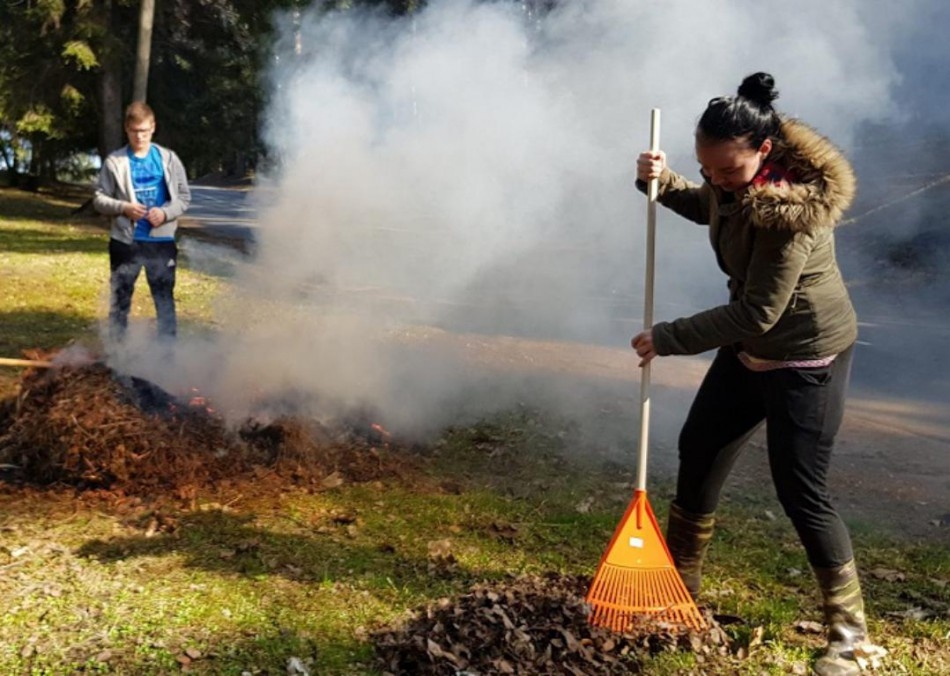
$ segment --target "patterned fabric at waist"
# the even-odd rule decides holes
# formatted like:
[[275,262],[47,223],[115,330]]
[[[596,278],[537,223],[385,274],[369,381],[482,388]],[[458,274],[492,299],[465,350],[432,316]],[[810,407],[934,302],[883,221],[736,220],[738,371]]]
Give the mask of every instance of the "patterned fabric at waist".
[[750,370],[757,372],[762,372],[785,368],[821,368],[829,366],[834,360],[837,355],[833,355],[817,359],[801,360],[769,360],[755,357],[744,351],[740,351],[738,357],[742,364]]

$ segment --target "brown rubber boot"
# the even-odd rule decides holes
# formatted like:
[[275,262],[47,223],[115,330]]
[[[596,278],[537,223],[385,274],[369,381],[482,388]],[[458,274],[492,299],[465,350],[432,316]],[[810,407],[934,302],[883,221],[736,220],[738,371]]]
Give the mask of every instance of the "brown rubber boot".
[[681,577],[687,590],[695,601],[699,593],[701,582],[703,561],[712,537],[715,521],[714,514],[695,514],[682,509],[674,502],[670,506],[666,538],[666,542],[675,566]]
[[859,659],[877,659],[887,652],[868,641],[862,594],[854,560],[835,568],[813,568],[823,597],[823,607],[828,636],[828,643],[823,654],[814,665],[814,673],[818,676],[855,676],[863,673]]

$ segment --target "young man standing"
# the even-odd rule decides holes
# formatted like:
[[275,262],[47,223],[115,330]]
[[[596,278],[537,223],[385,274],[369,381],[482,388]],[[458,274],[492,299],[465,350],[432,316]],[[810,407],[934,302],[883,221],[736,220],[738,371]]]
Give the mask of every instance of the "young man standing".
[[178,250],[175,238],[177,220],[189,207],[191,196],[184,167],[175,152],[151,142],[155,127],[154,111],[144,102],[134,102],[126,108],[124,125],[129,144],[107,156],[99,174],[93,204],[98,212],[112,217],[109,247],[110,261],[110,340],[120,343],[125,336],[135,283],[143,266],[156,310],[159,340],[172,341],[178,332],[174,294]]

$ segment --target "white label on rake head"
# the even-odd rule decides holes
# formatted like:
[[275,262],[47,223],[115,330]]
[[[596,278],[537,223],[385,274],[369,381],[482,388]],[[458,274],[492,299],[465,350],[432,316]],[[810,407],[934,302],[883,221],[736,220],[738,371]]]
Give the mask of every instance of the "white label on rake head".
[[637,548],[644,548],[644,541],[642,538],[632,537],[629,540],[629,546]]

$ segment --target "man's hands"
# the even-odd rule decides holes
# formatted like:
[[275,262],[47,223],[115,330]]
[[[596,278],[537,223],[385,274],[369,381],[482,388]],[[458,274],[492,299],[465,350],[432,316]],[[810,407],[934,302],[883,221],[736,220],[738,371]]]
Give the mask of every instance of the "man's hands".
[[631,341],[631,345],[641,359],[639,366],[642,367],[648,364],[654,358],[658,356],[653,343],[652,330],[646,330],[633,337]]
[[133,221],[139,220],[145,217],[148,212],[147,208],[143,205],[136,203],[125,203],[122,210],[123,215]]
[[165,212],[160,207],[153,207],[147,211],[147,218],[153,228],[161,225],[165,222],[166,218]]
[[132,221],[137,221],[143,218],[147,218],[152,227],[157,227],[163,224],[166,220],[165,212],[160,207],[153,207],[148,209],[143,205],[136,203],[126,203],[122,210],[123,214]]

